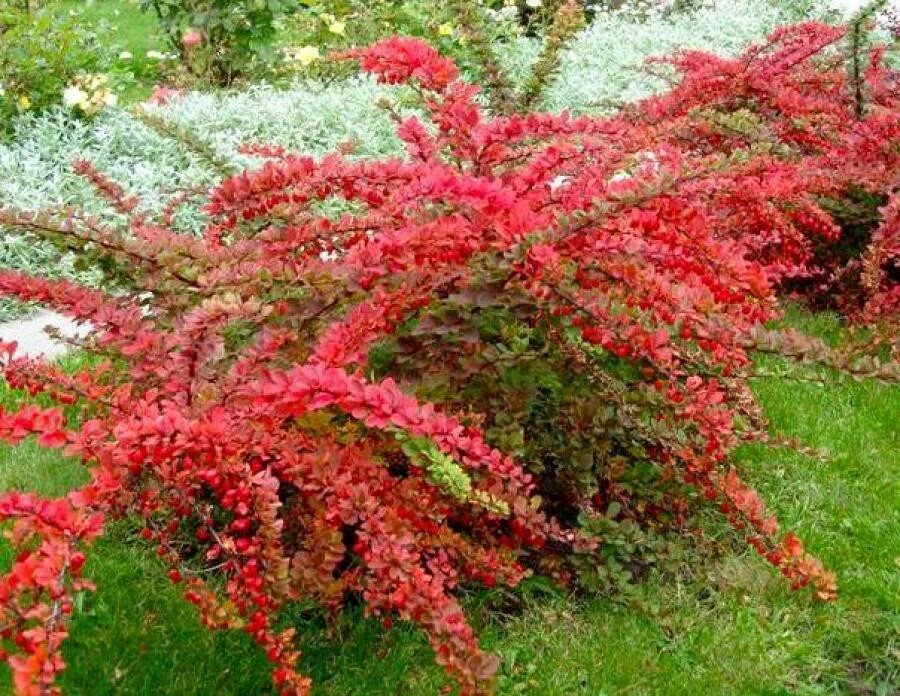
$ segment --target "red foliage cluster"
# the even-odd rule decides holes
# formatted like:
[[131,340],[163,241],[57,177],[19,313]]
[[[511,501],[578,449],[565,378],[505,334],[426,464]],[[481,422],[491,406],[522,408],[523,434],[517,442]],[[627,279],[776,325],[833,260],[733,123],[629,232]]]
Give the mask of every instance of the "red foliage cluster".
[[[69,499],[43,500],[32,494],[9,492],[0,496],[0,522],[14,521],[7,537],[21,551],[14,560],[11,569],[0,581],[0,637],[13,645],[19,654],[9,654],[3,649],[0,654],[12,668],[16,693],[36,696],[58,693],[54,685],[56,674],[65,667],[59,650],[67,634],[67,621],[73,610],[71,593],[92,588],[91,584],[80,577],[86,557],[79,547],[102,533],[102,514],[86,512],[77,493]],[[28,409],[1,426],[12,441],[32,432],[42,433],[41,440],[48,447],[58,442],[58,430],[61,420],[59,411],[44,412]]]
[[900,335],[900,274],[900,190],[896,190],[891,195],[886,206],[880,211],[882,215],[882,223],[875,231],[866,250],[861,259],[862,274],[861,272],[862,286],[866,295],[866,303],[864,307],[865,317],[870,321],[876,322],[880,320],[887,322],[894,336]]
[[[571,366],[598,381],[629,371],[629,399],[640,411],[628,427],[651,445],[654,463],[700,489],[797,588],[810,583],[823,600],[835,596],[835,580],[792,534],[779,537],[776,521],[728,463],[731,450],[750,435],[735,416],[747,413],[747,350],[761,324],[778,314],[775,288],[786,279],[815,273],[816,248],[841,234],[818,200],[854,185],[884,194],[896,188],[898,134],[896,76],[874,59],[866,78],[868,111],[855,121],[844,75],[829,50],[842,31],[816,23],[778,30],[769,42],[732,61],[689,52],[673,60],[684,76],[681,86],[608,119],[541,114],[488,118],[476,102],[477,88],[459,81],[455,67],[422,42],[397,38],[351,53],[386,83],[411,82],[423,97],[431,128],[412,116],[398,124],[409,158],[359,162],[338,153],[319,160],[264,147],[254,150],[270,158],[260,169],[229,178],[211,193],[204,208],[210,220],[201,238],[152,220],[86,163],[78,167],[130,222],[119,228],[73,210],[38,215],[2,210],[0,224],[45,235],[118,264],[133,294],[114,295],[7,271],[0,272],[0,292],[43,303],[93,327],[79,345],[108,359],[72,375],[42,361],[6,355],[2,364],[10,385],[65,404],[69,415],[29,407],[0,417],[0,438],[16,443],[30,433],[86,463],[92,481],[64,501],[43,502],[21,494],[0,495],[0,518],[16,520],[11,539],[22,555],[0,585],[0,623],[21,694],[46,693],[61,665],[58,649],[83,557],[77,548],[99,532],[99,514],[143,519],[144,531],[211,628],[243,627],[274,663],[274,682],[284,694],[308,694],[310,682],[297,672],[292,630],[277,630],[275,616],[284,603],[306,597],[336,611],[348,593],[358,593],[374,615],[412,620],[425,628],[439,661],[469,695],[487,688],[497,659],[481,650],[453,591],[462,584],[515,584],[534,568],[564,578],[567,555],[592,551],[603,542],[543,514],[540,483],[515,460],[488,445],[472,413],[451,414],[414,396],[428,373],[453,371],[471,348],[467,338],[449,339],[417,380],[375,379],[368,369],[369,351],[448,298],[471,305],[489,301],[533,308],[524,319],[571,353]],[[897,198],[894,194],[865,261],[874,305],[892,313],[898,295],[883,262],[897,258]],[[321,204],[338,199],[348,204],[341,215],[329,214]],[[570,503],[589,513],[590,499]]]
[[[764,262],[776,283],[793,278],[809,278],[808,286],[819,296],[831,290],[830,282],[846,273],[841,256],[828,253],[840,244],[841,230],[828,212],[828,201],[839,201],[851,191],[862,190],[886,196],[900,187],[900,117],[900,76],[886,66],[882,48],[873,49],[868,68],[857,88],[847,72],[843,51],[837,50],[845,29],[809,24],[779,29],[769,39],[780,47],[777,52],[759,45],[737,59],[722,59],[699,52],[687,52],[661,62],[672,64],[685,77],[676,89],[635,106],[634,115],[659,138],[675,143],[690,143],[703,151],[724,154],[750,147],[770,155],[772,164],[764,174],[735,180],[732,186],[721,191],[722,232],[749,242],[755,258]],[[858,252],[847,265],[859,266]]]

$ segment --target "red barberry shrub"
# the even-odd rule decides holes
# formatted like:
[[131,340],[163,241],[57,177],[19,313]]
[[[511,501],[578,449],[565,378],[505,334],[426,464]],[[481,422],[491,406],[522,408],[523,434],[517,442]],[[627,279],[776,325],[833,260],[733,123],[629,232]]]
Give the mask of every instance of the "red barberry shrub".
[[[308,694],[291,630],[277,630],[276,613],[287,602],[306,598],[336,612],[350,592],[362,597],[373,615],[411,620],[425,629],[439,661],[467,695],[487,691],[498,661],[481,650],[455,595],[460,585],[514,585],[529,572],[545,573],[562,582],[590,584],[591,571],[611,560],[607,540],[636,527],[678,530],[698,503],[708,501],[798,588],[809,584],[822,600],[835,597],[835,578],[767,510],[730,461],[737,444],[766,436],[747,381],[753,347],[829,361],[825,346],[762,327],[779,313],[775,291],[786,279],[814,273],[815,249],[841,233],[815,196],[838,196],[848,179],[885,196],[897,132],[879,105],[858,121],[838,119],[840,81],[827,51],[841,31],[810,23],[783,30],[736,62],[686,54],[675,60],[686,76],[680,88],[608,119],[530,114],[491,118],[478,106],[476,87],[459,81],[456,67],[420,41],[396,38],[348,54],[386,83],[411,83],[420,93],[430,125],[413,116],[398,123],[408,157],[360,162],[341,152],[318,160],[266,146],[247,147],[267,162],[222,182],[202,201],[208,224],[199,237],[172,228],[174,206],[155,219],[86,162],[77,166],[117,212],[106,221],[73,209],[39,213],[3,210],[0,225],[46,237],[101,262],[117,285],[109,293],[7,271],[0,272],[0,293],[51,307],[90,326],[90,335],[73,343],[99,358],[90,368],[71,375],[46,362],[4,352],[3,369],[10,386],[61,404],[66,410],[29,407],[0,416],[0,437],[13,443],[31,435],[84,461],[92,480],[61,502],[8,493],[0,501],[19,560],[0,586],[0,626],[20,693],[52,693],[71,593],[81,586],[82,546],[99,532],[100,518],[136,518],[210,628],[243,628],[265,649],[280,693]],[[891,278],[881,259],[895,258],[896,198],[864,259],[874,305],[891,312]],[[886,94],[891,74],[873,62],[869,89]],[[898,378],[896,365],[869,367],[882,378]],[[856,163],[826,166],[826,152]],[[738,121],[745,112],[754,132],[745,135]]]
[[882,212],[882,222],[874,233],[861,261],[862,269],[861,277],[867,300],[865,311],[872,318],[880,316],[893,321],[896,329],[900,303],[900,190],[893,192]]
[[[882,218],[880,208],[900,184],[900,74],[884,61],[885,47],[874,47],[858,75],[846,69],[845,29],[810,23],[776,30],[766,45],[754,47],[736,59],[723,59],[693,50],[653,62],[673,67],[682,77],[673,90],[635,105],[627,112],[657,137],[674,144],[688,144],[699,152],[724,154],[751,151],[772,156],[773,167],[763,176],[754,173],[721,190],[722,233],[749,239],[755,257],[766,265],[771,278],[781,289],[798,292],[817,307],[832,307],[857,316],[872,290],[861,278],[861,258]],[[853,46],[853,60],[860,62],[859,47]]]

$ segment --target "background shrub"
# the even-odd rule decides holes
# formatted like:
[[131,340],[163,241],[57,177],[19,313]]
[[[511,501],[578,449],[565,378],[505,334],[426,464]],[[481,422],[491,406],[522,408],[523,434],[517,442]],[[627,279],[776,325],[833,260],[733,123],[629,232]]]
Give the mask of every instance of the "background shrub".
[[297,8],[294,0],[141,0],[141,7],[155,14],[172,50],[180,56],[183,64],[193,73],[219,85],[229,85],[237,79],[263,69],[274,61],[276,54],[274,43],[277,18]]
[[[461,27],[453,3],[437,4],[423,0],[376,0],[369,2],[358,0],[341,0],[334,2],[307,0],[302,9],[286,21],[284,34],[288,59],[285,66],[289,72],[329,79],[351,75],[355,69],[343,62],[326,60],[328,52],[372,43],[387,36],[395,34],[425,38],[444,53],[453,57],[470,76],[477,77],[480,65]],[[489,8],[479,8],[471,14],[487,40],[497,45],[513,43],[521,33],[516,8],[512,7],[510,12],[496,12]],[[304,47],[318,49],[318,57],[311,64],[298,59],[299,51]]]
[[10,128],[15,116],[23,112],[42,110],[61,103],[64,89],[77,74],[87,72],[96,72],[105,67],[105,49],[96,33],[49,6],[26,11],[0,4],[0,105],[0,122],[5,130]]

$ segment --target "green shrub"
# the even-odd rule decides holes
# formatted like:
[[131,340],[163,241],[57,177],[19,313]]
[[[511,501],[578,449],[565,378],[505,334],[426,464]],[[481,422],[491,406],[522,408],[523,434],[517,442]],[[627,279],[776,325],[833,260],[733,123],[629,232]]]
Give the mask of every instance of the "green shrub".
[[50,7],[26,8],[23,1],[20,8],[0,9],[0,124],[7,128],[15,115],[23,111],[40,110],[60,103],[66,86],[78,74],[98,71],[102,63],[103,51],[96,34],[80,25],[74,20],[56,13]]
[[[372,43],[393,34],[424,38],[440,49],[442,53],[452,56],[467,74],[477,76],[480,64],[471,41],[461,26],[452,2],[438,4],[427,0],[301,0],[302,9],[290,18],[284,31],[284,73],[331,79],[347,76],[356,70],[346,63],[325,60],[329,52]],[[485,38],[495,44],[509,44],[521,31],[515,9],[503,13],[487,7],[472,14]]]
[[297,7],[298,3],[288,0],[140,0],[142,9],[154,12],[173,49],[177,52],[186,66],[197,76],[203,77],[216,84],[228,85],[240,77],[252,74],[271,62],[275,55],[276,20]]

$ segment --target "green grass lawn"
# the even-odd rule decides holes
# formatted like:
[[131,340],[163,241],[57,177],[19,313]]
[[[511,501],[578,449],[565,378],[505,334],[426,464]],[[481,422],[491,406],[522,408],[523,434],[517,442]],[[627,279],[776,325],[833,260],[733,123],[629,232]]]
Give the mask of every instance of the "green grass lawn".
[[[791,593],[766,563],[746,550],[702,561],[688,580],[652,578],[640,587],[630,606],[604,599],[588,601],[534,592],[522,612],[480,621],[483,644],[503,657],[497,694],[536,694],[551,696],[619,694],[897,694],[900,683],[900,388],[851,381],[829,386],[766,377],[754,386],[775,427],[827,453],[822,462],[789,451],[752,447],[741,452],[745,472],[786,525],[797,530],[812,551],[838,572],[841,594],[834,604],[816,603],[802,593]],[[87,570],[99,586],[77,612],[65,653],[69,666],[61,681],[66,694],[180,696],[218,694],[239,696],[270,693],[267,663],[243,634],[213,634],[206,631],[166,577],[153,555],[132,542],[126,526],[118,526],[93,549]],[[325,631],[316,615],[297,614],[305,670],[315,679],[316,693],[334,696],[379,696],[436,693],[444,680],[419,632],[404,626],[385,632],[353,611]],[[0,488],[19,487],[60,494],[82,476],[74,464],[27,446],[0,449]],[[794,318],[806,329],[834,339],[839,323],[829,316]],[[484,598],[474,597],[471,612],[478,623]],[[766,358],[768,368],[785,368],[781,360]],[[0,693],[9,688],[7,674],[2,671]]]

